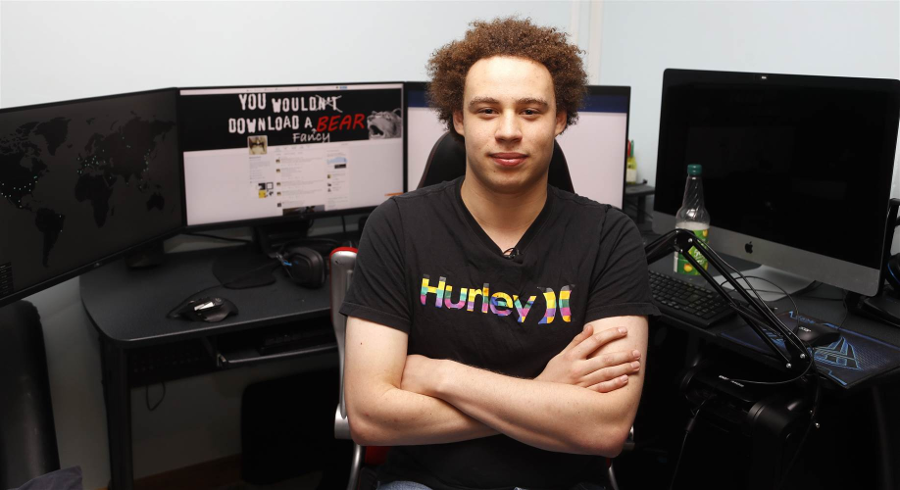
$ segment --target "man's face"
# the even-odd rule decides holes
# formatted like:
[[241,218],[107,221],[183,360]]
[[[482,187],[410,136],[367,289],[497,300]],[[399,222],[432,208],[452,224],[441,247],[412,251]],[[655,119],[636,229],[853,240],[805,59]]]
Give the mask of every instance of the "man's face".
[[566,112],[557,112],[553,82],[549,71],[544,65],[529,59],[497,56],[480,60],[472,65],[466,77],[462,110],[454,113],[454,126],[457,132],[465,137],[467,160],[467,178],[475,178],[484,187],[498,193],[518,193],[544,181],[552,154],[554,138],[565,129]]

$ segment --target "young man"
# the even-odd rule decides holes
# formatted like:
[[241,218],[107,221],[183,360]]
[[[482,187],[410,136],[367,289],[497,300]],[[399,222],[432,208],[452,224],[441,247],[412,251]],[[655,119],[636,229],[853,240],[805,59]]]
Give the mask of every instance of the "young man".
[[466,177],[392,198],[371,214],[361,243],[352,285],[341,311],[349,317],[346,341],[345,394],[353,438],[362,445],[393,445],[386,464],[379,469],[380,489],[566,489],[602,478],[601,456],[615,456],[621,449],[636,412],[643,380],[642,358],[647,350],[647,315],[658,313],[650,302],[646,260],[637,227],[618,210],[548,186],[547,175],[555,138],[576,118],[586,79],[577,48],[567,43],[564,34],[517,19],[499,19],[489,23],[476,22],[463,40],[438,49],[430,62],[432,100],[450,129],[464,139],[467,162]]

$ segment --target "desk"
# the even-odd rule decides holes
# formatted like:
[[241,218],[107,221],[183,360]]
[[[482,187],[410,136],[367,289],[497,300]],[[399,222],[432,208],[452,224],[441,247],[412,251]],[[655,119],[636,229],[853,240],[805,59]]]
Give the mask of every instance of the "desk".
[[[841,301],[833,301],[818,299],[822,297],[833,298],[842,298],[842,289],[824,284],[808,295],[798,295],[793,298],[803,314],[836,323],[840,323],[846,311]],[[701,337],[765,362],[771,361],[774,367],[780,367],[780,362],[775,364],[775,357],[760,356],[759,353],[722,337],[722,334],[744,324],[742,319],[735,317],[717,324],[708,329],[703,329],[672,317],[662,317],[665,323],[688,331]],[[850,313],[843,322],[842,329],[865,335],[900,348],[900,330],[885,323]],[[674,276],[671,259],[664,258],[650,265],[650,270]],[[793,306],[789,299],[784,298],[771,304],[778,312],[792,310]],[[739,269],[754,266],[754,264],[733,257],[725,256],[726,262]],[[701,276],[676,276],[680,279],[705,287],[709,285]],[[900,374],[896,370],[886,375]]]
[[[100,334],[104,391],[107,414],[111,479],[111,488],[118,490],[132,490],[133,480],[129,355],[136,349],[194,339],[211,338],[256,328],[328,317],[330,305],[328,287],[315,290],[303,289],[290,282],[279,269],[273,273],[277,280],[271,285],[241,290],[217,289],[202,294],[225,296],[237,305],[240,313],[217,323],[205,323],[166,318],[167,312],[200,289],[219,284],[212,272],[212,261],[220,254],[231,252],[220,249],[167,255],[165,265],[145,270],[129,270],[121,259],[82,276],[80,284],[83,304],[88,315]],[[291,356],[307,355],[336,349],[334,342],[275,356],[282,359]]]
[[629,184],[625,186],[625,199],[634,198],[636,201],[636,223],[640,225],[645,222],[645,216],[650,215],[646,210],[646,197],[655,194],[655,187],[645,184]]
[[[809,478],[805,486],[787,486],[784,488],[866,488],[897,489],[896,468],[900,468],[900,455],[896,452],[900,444],[900,425],[896,419],[900,373],[895,368],[848,390],[840,389],[830,381],[822,380],[823,393],[822,410],[819,415],[824,429],[812,432],[803,449],[803,463],[793,469],[794,478]],[[661,385],[681,379],[675,373],[690,363],[685,352],[670,353],[665,366],[654,366],[653,362],[662,363],[666,348],[671,351],[672,344],[667,344],[648,355],[648,374],[642,408],[651,412],[643,414],[652,430],[663,424],[675,428],[665,435],[677,437],[675,449],[680,444],[685,420],[663,413],[682,399],[676,385],[670,388]],[[695,344],[697,351],[712,344],[729,353],[739,353],[733,358],[743,358],[778,369],[783,369],[782,363],[773,356],[763,355],[721,335],[743,324],[741,318],[733,317],[708,329],[702,329],[674,318],[662,316],[654,321],[654,327],[661,330],[673,327],[688,334],[688,345]],[[842,290],[823,284],[811,292],[794,298],[803,314],[839,324],[846,312],[842,302],[818,298],[842,298]],[[900,346],[900,330],[880,322],[848,313],[841,330],[859,333],[894,346]],[[689,443],[688,456],[703,462],[704,471],[712,472],[717,457],[721,458],[726,449],[704,447],[695,443],[692,449]],[[650,265],[651,270],[673,275],[671,259],[665,258]],[[786,298],[772,304],[780,312],[794,309],[791,302]],[[726,261],[739,268],[746,268],[749,263],[725,256]],[[702,277],[678,277],[689,282],[705,286],[706,282]],[[747,459],[737,465],[751,465],[772,462]],[[682,484],[697,475],[685,474],[678,478]],[[651,474],[643,460],[640,472]],[[659,486],[642,481],[639,488]],[[641,434],[642,427],[636,422],[636,433]],[[707,481],[717,481],[704,472]],[[662,478],[663,482],[651,482],[668,485],[668,479]],[[737,440],[746,434],[732,434]],[[732,459],[739,460],[734,454],[728,453]]]

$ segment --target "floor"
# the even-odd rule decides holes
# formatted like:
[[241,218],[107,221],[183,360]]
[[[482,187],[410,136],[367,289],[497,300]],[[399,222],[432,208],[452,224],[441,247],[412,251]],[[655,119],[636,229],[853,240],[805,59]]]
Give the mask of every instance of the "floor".
[[[241,478],[241,462],[240,455],[224,458],[139,479],[135,481],[134,490],[317,490],[323,476],[322,472],[316,471],[268,485],[255,484],[244,482]],[[97,490],[108,490],[104,488]]]

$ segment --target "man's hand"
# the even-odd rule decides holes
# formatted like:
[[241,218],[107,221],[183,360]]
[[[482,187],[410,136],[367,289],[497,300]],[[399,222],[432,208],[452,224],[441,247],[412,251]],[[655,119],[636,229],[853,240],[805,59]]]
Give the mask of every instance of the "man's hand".
[[610,392],[625,386],[628,382],[628,376],[640,372],[640,352],[636,350],[627,352],[618,352],[592,356],[596,351],[609,342],[625,337],[627,333],[626,327],[616,327],[605,329],[594,335],[592,324],[587,324],[582,332],[573,338],[572,342],[549,362],[543,371],[536,379],[579,386],[603,393]]

